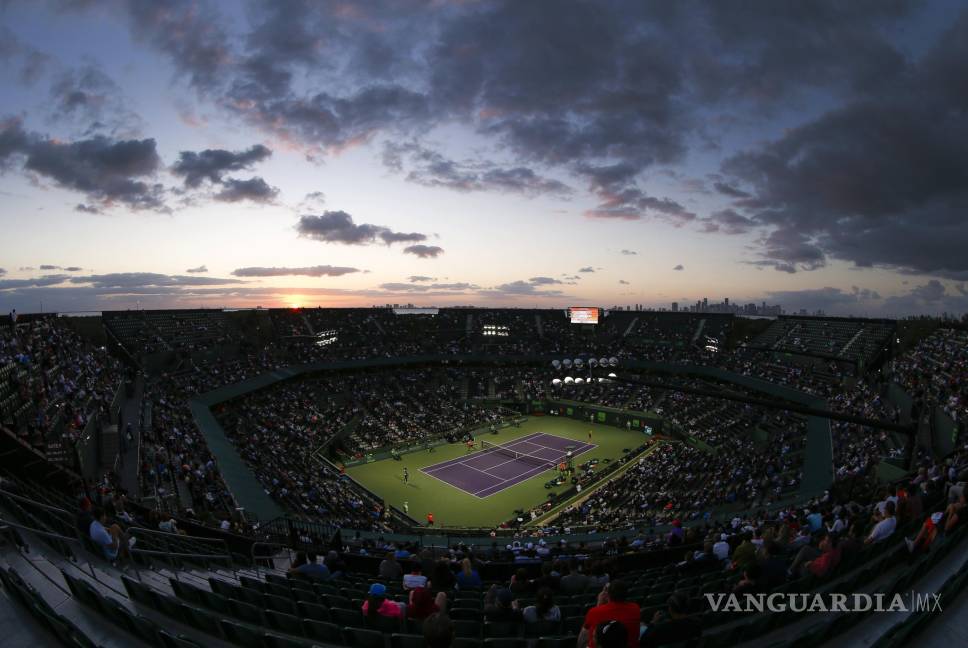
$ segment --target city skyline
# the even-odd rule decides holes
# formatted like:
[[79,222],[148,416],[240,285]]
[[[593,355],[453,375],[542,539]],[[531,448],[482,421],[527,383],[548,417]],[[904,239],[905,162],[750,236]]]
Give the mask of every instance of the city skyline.
[[788,311],[877,317],[968,312],[968,89],[968,8],[956,2],[681,3],[343,2],[66,1],[14,2],[0,4],[0,191],[4,236],[0,245],[0,311],[89,311],[143,308],[357,306],[390,303],[558,308],[576,305],[688,306],[712,293],[731,296],[734,304],[776,304]]

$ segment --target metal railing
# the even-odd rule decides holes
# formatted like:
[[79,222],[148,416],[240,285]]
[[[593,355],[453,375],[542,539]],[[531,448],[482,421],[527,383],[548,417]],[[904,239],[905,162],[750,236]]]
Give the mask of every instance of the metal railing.
[[[272,561],[273,569],[275,558],[284,557],[288,560],[291,568],[293,561],[293,550],[288,544],[273,542],[254,542],[250,549],[251,564],[256,567],[260,564],[256,561]],[[284,551],[278,551],[274,553],[266,555],[256,555],[256,546],[281,548]]]
[[[83,544],[79,538],[73,538],[23,525],[8,520],[4,518],[0,517],[0,532],[4,531],[10,528],[26,531],[39,536],[54,539],[68,543],[78,543],[83,549]],[[30,560],[25,560],[29,565],[67,595],[73,595],[70,591],[62,586],[53,579],[43,570],[38,567]],[[99,583],[96,572],[92,563],[88,560],[88,565],[92,578]],[[20,544],[15,541],[15,544],[20,551]]]

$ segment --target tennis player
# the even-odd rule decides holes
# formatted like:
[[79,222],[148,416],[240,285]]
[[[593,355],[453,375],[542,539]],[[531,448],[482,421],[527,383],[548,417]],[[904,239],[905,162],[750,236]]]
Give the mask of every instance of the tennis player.
[[409,480],[409,473],[408,469],[404,466],[403,473],[403,480],[405,484],[408,484]]

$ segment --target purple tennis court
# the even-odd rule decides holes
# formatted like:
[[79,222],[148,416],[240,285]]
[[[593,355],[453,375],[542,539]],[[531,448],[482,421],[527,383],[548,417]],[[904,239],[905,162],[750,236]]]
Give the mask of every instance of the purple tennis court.
[[[572,448],[573,458],[598,446],[546,433],[534,433],[497,446],[493,446],[466,456],[432,465],[420,470],[426,474],[477,497],[485,498],[549,470],[566,457],[568,447]],[[528,455],[522,458],[508,455]]]

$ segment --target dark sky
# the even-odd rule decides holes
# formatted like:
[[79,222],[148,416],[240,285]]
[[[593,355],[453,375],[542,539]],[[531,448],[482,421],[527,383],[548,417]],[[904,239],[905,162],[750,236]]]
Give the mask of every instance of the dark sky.
[[0,243],[0,308],[77,310],[153,306],[417,303],[543,305],[689,302],[699,298],[766,301],[845,314],[887,315],[968,311],[968,6],[955,2],[852,1],[582,2],[370,1],[366,2],[69,0],[40,2],[0,1],[0,185],[6,234]]

